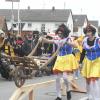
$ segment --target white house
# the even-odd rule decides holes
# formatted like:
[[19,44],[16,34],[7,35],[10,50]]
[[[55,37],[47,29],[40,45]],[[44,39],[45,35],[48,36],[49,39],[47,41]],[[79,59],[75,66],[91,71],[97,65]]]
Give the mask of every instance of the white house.
[[[44,31],[48,33],[49,32],[54,32],[57,28],[59,25],[63,23],[67,25],[71,31],[71,34],[73,34],[73,22],[72,11],[69,9],[55,9],[54,7],[51,9],[21,9],[20,12],[19,16],[21,25],[20,26],[20,30],[25,32],[30,31],[32,31],[37,30],[41,32],[41,31],[45,32]],[[5,16],[7,20],[8,29],[10,30],[11,28],[11,14],[12,14],[11,10],[5,9],[0,9],[0,15]],[[18,31],[18,14],[17,10],[13,10],[14,18],[14,30],[17,31]]]
[[74,24],[73,28],[74,26],[73,31],[74,32],[73,35],[75,36],[79,36],[83,35],[84,36],[83,30],[84,26],[85,28],[88,23],[87,15],[73,15],[73,26]]

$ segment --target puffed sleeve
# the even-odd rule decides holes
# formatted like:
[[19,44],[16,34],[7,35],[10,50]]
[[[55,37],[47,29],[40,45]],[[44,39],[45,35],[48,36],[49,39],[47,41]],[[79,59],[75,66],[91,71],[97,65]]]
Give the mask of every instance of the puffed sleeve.
[[98,41],[99,49],[100,47],[100,37]]
[[61,39],[59,40],[54,40],[54,42],[58,47],[62,47],[66,42],[66,39]]

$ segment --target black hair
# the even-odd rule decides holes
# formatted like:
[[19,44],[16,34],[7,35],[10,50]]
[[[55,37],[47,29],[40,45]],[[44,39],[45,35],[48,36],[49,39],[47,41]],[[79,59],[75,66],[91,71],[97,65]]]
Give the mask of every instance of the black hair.
[[47,35],[46,38],[53,39],[53,37]]
[[39,34],[39,31],[33,31],[33,34]]
[[63,34],[65,36],[63,37],[68,37],[70,32],[71,32],[68,27],[64,24],[61,24],[56,31],[56,33],[57,35],[60,30]]
[[95,27],[93,27],[93,26],[89,24],[90,25],[85,26],[87,27],[83,29],[84,34],[86,34],[88,32],[92,32],[93,35],[95,35],[96,31]]

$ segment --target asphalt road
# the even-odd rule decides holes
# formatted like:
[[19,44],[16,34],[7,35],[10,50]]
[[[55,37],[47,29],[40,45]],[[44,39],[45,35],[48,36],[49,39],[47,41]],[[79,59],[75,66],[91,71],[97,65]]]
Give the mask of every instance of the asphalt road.
[[[54,100],[56,98],[55,83],[47,87],[38,88],[35,92],[35,100]],[[16,89],[17,89],[13,81],[8,81],[4,79],[3,80],[0,76],[0,100],[9,100],[9,99]],[[55,79],[55,76],[54,75],[50,76],[36,77],[32,79],[29,79],[25,82],[25,86],[27,84],[31,84],[38,83],[51,80]],[[72,92],[72,100],[85,100],[86,94],[82,93],[74,92]],[[79,78],[81,79],[76,80],[77,82],[82,88],[85,87],[85,82],[83,78]],[[66,97],[67,96],[62,96],[62,100],[67,100]],[[27,97],[23,100],[28,100],[28,97]]]

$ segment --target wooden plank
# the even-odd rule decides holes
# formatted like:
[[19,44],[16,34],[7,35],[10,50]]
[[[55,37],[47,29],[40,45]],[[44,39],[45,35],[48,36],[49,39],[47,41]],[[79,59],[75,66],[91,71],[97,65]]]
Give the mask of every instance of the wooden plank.
[[42,56],[33,56],[30,58],[37,59],[45,59],[43,60],[48,59],[48,57]]
[[32,98],[35,97],[33,95],[33,89],[29,94],[29,100],[36,100]]
[[[47,86],[51,86],[49,85],[55,82],[55,80],[51,80],[49,81],[38,83],[27,85],[17,89],[13,94],[9,100],[21,100],[27,96],[28,94],[29,96],[29,94],[33,89],[33,91],[38,88]],[[33,98],[34,98],[34,97],[33,96]]]
[[[32,84],[23,86],[23,87],[17,89],[13,94],[9,100],[21,100],[27,96],[28,94],[30,99],[31,100],[31,98],[32,98],[34,99],[32,100],[36,100],[35,99],[34,95],[35,96],[34,94],[33,97],[32,96],[32,90],[34,93],[35,89],[42,87],[50,86],[51,84],[55,82],[55,80],[51,80],[49,81],[38,83]],[[75,82],[71,81],[71,85],[75,88],[71,91],[77,90],[77,92],[83,92],[83,93],[87,91],[80,88],[79,87]],[[64,85],[63,79],[61,80],[62,88],[62,95],[66,95],[66,87]]]

